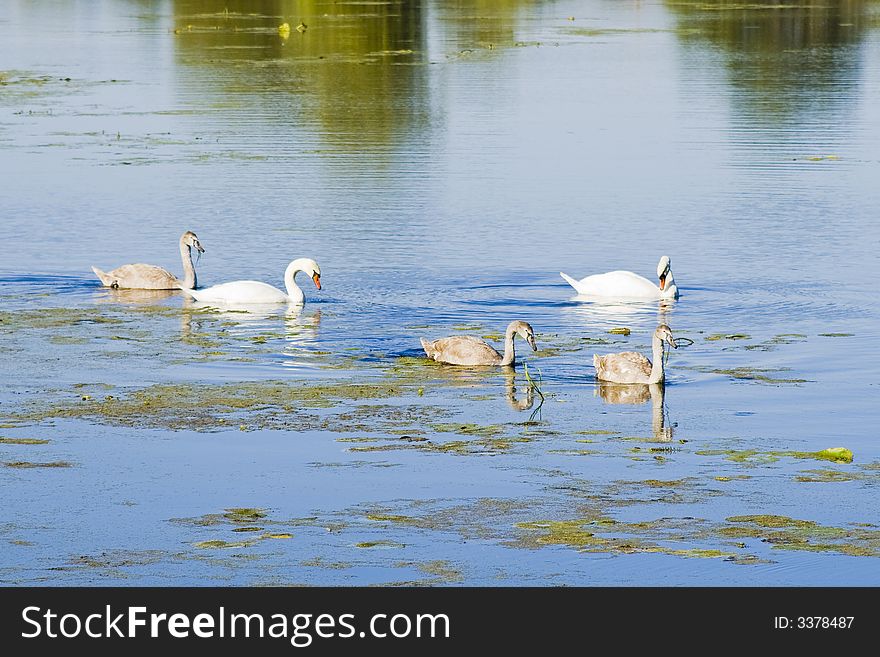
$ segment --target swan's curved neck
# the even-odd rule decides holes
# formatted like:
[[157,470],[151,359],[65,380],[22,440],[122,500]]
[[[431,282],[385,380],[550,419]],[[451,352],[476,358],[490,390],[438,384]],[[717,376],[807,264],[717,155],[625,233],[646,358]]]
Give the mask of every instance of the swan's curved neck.
[[652,350],[653,354],[652,367],[648,383],[650,384],[659,383],[664,380],[663,358],[664,352],[662,339],[655,335],[652,342]]
[[515,331],[512,327],[508,327],[505,337],[504,352],[500,365],[505,366],[509,366],[513,364],[515,359],[515,352],[514,341]]
[[295,283],[295,276],[298,272],[303,271],[296,263],[292,263],[286,268],[284,279],[286,290],[291,303],[296,304],[304,304],[304,294],[300,287]]
[[191,247],[185,243],[182,237],[179,245],[184,274],[184,280],[183,284],[186,289],[195,289],[197,286],[197,279],[192,259]]
[[664,287],[661,291],[661,298],[673,298],[675,294],[677,288],[675,282],[674,277],[670,269],[666,274]]

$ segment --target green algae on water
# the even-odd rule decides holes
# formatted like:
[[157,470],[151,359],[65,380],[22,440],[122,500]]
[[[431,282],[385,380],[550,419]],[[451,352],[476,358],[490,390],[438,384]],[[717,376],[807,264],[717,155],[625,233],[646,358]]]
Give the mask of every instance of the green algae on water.
[[256,521],[266,517],[267,513],[264,509],[243,507],[241,508],[226,508],[223,517],[235,523],[247,523]]
[[124,323],[122,319],[101,314],[97,310],[89,308],[43,308],[39,310],[0,311],[0,332],[12,332],[30,329],[51,329],[75,326],[85,324],[120,324]]
[[726,460],[747,465],[764,465],[776,462],[783,457],[788,457],[800,459],[807,459],[826,460],[838,463],[850,463],[853,459],[853,453],[845,447],[835,447],[814,452],[792,451],[774,451],[762,452],[756,449],[737,450],[733,449],[721,449],[699,450],[694,453],[703,456],[724,456]]
[[193,546],[200,549],[223,549],[249,547],[256,543],[253,541],[241,541],[229,542],[222,540],[207,540],[194,543]]
[[389,522],[397,524],[401,524],[417,526],[423,526],[426,524],[421,519],[402,515],[387,514],[379,513],[369,513],[365,516],[368,520],[384,522]]
[[[245,415],[256,415],[259,421],[254,428],[288,428],[293,425],[305,426],[304,409],[330,407],[346,402],[393,397],[401,394],[404,390],[394,382],[372,383],[313,383],[282,381],[266,381],[229,384],[159,384],[139,389],[104,400],[91,400],[85,405],[78,396],[77,402],[65,401],[54,404],[34,404],[14,419],[33,422],[56,418],[88,420],[111,425],[209,431],[225,428],[229,417],[240,419]],[[318,425],[319,418],[307,418]]]
[[396,549],[405,548],[407,545],[398,542],[382,540],[375,541],[367,541],[355,543],[353,547],[364,549]]
[[716,333],[708,335],[703,340],[709,341],[732,340],[732,341],[739,340],[744,340],[751,339],[751,336],[747,334],[741,333],[723,334],[725,333]]
[[774,369],[743,367],[723,369],[711,369],[711,373],[729,376],[734,379],[775,385],[782,384],[796,384],[809,383],[809,380],[796,378],[785,378],[770,376],[767,374],[788,370],[780,369]]
[[47,444],[51,441],[45,439],[23,438],[18,438],[0,437],[0,444],[30,445],[40,445]]
[[846,528],[821,525],[817,522],[769,514],[771,515],[749,515],[728,517],[727,521],[734,524],[721,527],[716,532],[721,536],[739,538],[755,538],[771,545],[774,549],[819,552],[832,552],[849,556],[870,557],[880,556],[880,531],[860,527]]
[[785,452],[777,452],[782,456],[789,456],[801,459],[812,459],[832,461],[836,463],[851,463],[854,457],[852,451],[843,447],[834,447],[812,452],[801,452],[797,451]]
[[819,469],[815,470],[807,470],[803,473],[795,477],[795,481],[809,483],[822,483],[847,482],[854,481],[865,478],[864,473],[852,472],[845,472],[836,470]]
[[439,423],[437,424],[432,424],[431,428],[435,431],[443,433],[455,433],[464,435],[492,437],[504,432],[504,427],[501,425],[481,425],[470,423]]

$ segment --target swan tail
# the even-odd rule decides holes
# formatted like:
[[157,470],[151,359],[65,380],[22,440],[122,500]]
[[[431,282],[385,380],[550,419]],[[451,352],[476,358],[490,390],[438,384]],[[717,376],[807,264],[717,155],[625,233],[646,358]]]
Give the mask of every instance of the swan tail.
[[113,277],[109,274],[101,270],[96,267],[92,266],[91,269],[99,279],[104,286],[110,287],[114,287],[116,283]]
[[596,372],[597,378],[601,378],[602,372],[602,357],[597,354],[593,354],[593,365]]
[[578,292],[579,281],[574,279],[563,272],[560,272],[560,276],[567,282]]

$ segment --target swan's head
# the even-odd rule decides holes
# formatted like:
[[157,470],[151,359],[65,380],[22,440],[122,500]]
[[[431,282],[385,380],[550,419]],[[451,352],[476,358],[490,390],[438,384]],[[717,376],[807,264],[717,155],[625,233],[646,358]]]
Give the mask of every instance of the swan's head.
[[508,333],[516,333],[525,340],[534,351],[537,351],[537,348],[534,331],[530,324],[518,320],[511,323],[508,328]]
[[297,272],[302,271],[308,274],[313,281],[317,289],[321,290],[321,271],[319,266],[316,261],[310,258],[300,258],[293,261],[288,265],[287,272],[290,276],[294,276]]
[[657,327],[654,336],[662,341],[664,341],[672,347],[677,349],[677,344],[672,333],[671,329],[666,324],[662,324]]
[[659,287],[661,291],[665,289],[667,283],[667,279],[672,279],[671,268],[671,262],[669,257],[664,255],[661,258],[658,264],[657,270],[657,274],[659,281]]
[[181,242],[188,247],[196,249],[200,253],[204,253],[205,249],[202,247],[196,234],[190,231],[186,231],[181,238]]

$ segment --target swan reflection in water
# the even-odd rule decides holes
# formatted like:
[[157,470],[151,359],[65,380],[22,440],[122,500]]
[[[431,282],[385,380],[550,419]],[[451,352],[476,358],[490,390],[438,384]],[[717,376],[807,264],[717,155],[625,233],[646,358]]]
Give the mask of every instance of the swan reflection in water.
[[104,303],[119,304],[137,306],[147,306],[156,304],[178,294],[178,290],[166,290],[132,289],[104,287],[99,289],[96,299],[96,303]]
[[[302,305],[292,304],[224,304],[200,302],[185,297],[181,319],[181,333],[184,338],[194,337],[202,330],[202,324],[206,322],[214,325],[215,329],[224,331],[228,330],[231,334],[255,338],[282,337],[286,343],[281,353],[284,357],[283,364],[287,366],[299,366],[303,364],[302,354],[299,349],[306,346],[313,346],[317,340],[317,332],[321,317],[320,309],[305,313]],[[222,328],[216,326],[217,321],[222,322]],[[283,332],[279,332],[279,324],[283,326]]]
[[607,403],[637,405],[650,401],[652,406],[652,432],[655,439],[661,442],[668,442],[672,440],[674,426],[667,421],[665,405],[665,387],[662,383],[650,384],[618,384],[601,382],[597,382],[596,393]]
[[[505,382],[506,398],[511,408],[517,411],[523,411],[532,409],[534,402],[534,391],[533,386],[526,381],[526,385],[517,390],[517,376],[515,371],[504,372],[505,378]],[[524,397],[517,397],[520,393],[524,393]]]

